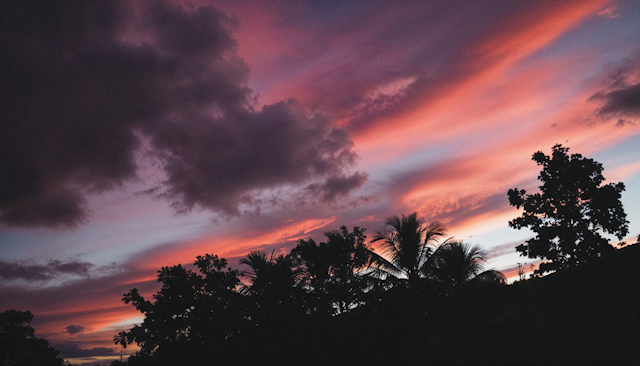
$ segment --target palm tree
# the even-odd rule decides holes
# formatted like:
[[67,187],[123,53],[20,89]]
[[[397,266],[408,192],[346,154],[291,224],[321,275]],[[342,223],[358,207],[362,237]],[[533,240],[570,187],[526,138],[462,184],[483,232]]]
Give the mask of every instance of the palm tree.
[[296,275],[293,270],[292,261],[289,257],[281,254],[276,256],[273,252],[268,259],[264,252],[258,251],[252,251],[245,258],[240,259],[240,264],[244,264],[250,267],[249,271],[242,273],[251,280],[251,285],[243,285],[240,293],[252,295],[263,295],[265,291],[275,292],[284,288],[288,289],[294,287]]
[[448,290],[469,282],[491,282],[506,283],[505,275],[500,272],[492,269],[488,270],[484,270],[483,262],[486,262],[486,253],[477,245],[472,245],[459,241],[450,240],[442,245],[432,254],[428,276],[431,279],[443,285]]
[[271,264],[271,259],[267,259],[266,254],[260,251],[252,251],[244,258],[240,259],[239,263],[249,266],[250,270],[246,272],[242,271],[242,275],[250,279],[251,285],[243,284],[240,292],[249,295],[257,292],[259,285],[259,283],[263,276],[262,273],[267,271]]
[[120,331],[115,337],[114,335],[114,343],[120,345],[120,362],[122,362],[122,348],[126,349],[128,343],[128,333],[124,331]]
[[406,279],[408,287],[413,287],[422,280],[426,278],[449,289],[453,288],[468,282],[491,282],[506,283],[505,277],[501,272],[493,270],[484,270],[483,262],[486,262],[486,254],[478,245],[471,245],[449,238],[439,244],[439,239],[445,236],[445,228],[441,223],[437,222],[426,224],[417,217],[417,212],[401,218],[397,216],[392,217],[387,220],[387,229],[375,233],[371,243],[381,241],[381,247],[389,260],[371,251],[371,265],[373,274],[383,278]]
[[432,256],[437,247],[439,239],[445,236],[445,226],[438,221],[426,224],[418,217],[416,212],[406,216],[402,215],[402,217],[394,216],[388,219],[386,223],[387,228],[375,233],[371,242],[381,242],[380,246],[389,260],[371,251],[371,267],[374,273],[383,278],[407,279],[407,285],[411,287],[419,282],[421,278],[427,278],[432,261]]

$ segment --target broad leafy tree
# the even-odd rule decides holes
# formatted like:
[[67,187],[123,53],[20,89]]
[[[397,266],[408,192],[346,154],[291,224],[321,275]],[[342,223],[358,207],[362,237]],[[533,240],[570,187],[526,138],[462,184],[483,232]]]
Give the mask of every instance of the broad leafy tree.
[[[381,329],[392,331],[414,323],[416,314],[424,314],[424,305],[432,299],[433,289],[442,288],[448,291],[468,281],[487,281],[501,278],[497,272],[482,272],[483,252],[477,248],[450,241],[438,246],[440,238],[444,237],[444,228],[440,223],[425,224],[413,215],[390,218],[388,228],[375,234],[374,241],[381,241],[390,259],[386,259],[372,251],[366,241],[365,230],[355,226],[351,232],[345,227],[325,233],[326,241],[318,243],[312,239],[301,239],[289,254],[269,255],[259,251],[251,252],[239,262],[249,268],[244,272],[228,269],[226,260],[210,255],[197,258],[194,271],[180,265],[162,268],[157,276],[162,288],[148,301],[135,289],[124,295],[124,302],[135,306],[144,316],[144,321],[127,332],[121,332],[114,337],[114,342],[124,347],[135,341],[141,349],[127,361],[129,365],[157,365],[254,364],[297,364],[325,354],[307,355],[307,349],[318,351],[312,344],[331,344],[339,349],[348,350],[360,326],[372,324],[365,320],[369,317],[390,320],[381,322]],[[328,358],[339,364],[346,360]],[[272,350],[277,350],[276,354],[264,356]],[[244,275],[246,283],[239,281]]]
[[34,336],[35,330],[29,325],[33,319],[33,314],[29,311],[25,311],[8,310],[0,314],[0,365],[41,366],[61,366],[66,364],[62,358],[58,357],[59,352],[49,345],[48,341]]
[[224,349],[226,341],[237,335],[245,322],[243,311],[242,295],[235,291],[239,283],[239,270],[226,269],[227,260],[206,254],[198,257],[195,263],[198,272],[187,269],[180,265],[162,268],[158,275],[158,280],[162,285],[160,291],[153,295],[154,301],[146,300],[135,288],[123,296],[123,302],[134,305],[145,317],[143,323],[135,326],[128,332],[120,334],[113,340],[119,344],[136,342],[140,347],[140,352],[129,360],[136,363],[137,359],[152,359],[154,364],[166,365],[194,364],[194,358]]
[[290,254],[296,267],[300,272],[298,285],[307,292],[306,305],[308,311],[330,314],[347,312],[362,302],[362,296],[368,288],[369,278],[362,271],[369,262],[369,250],[365,242],[366,238],[364,229],[355,226],[351,232],[343,225],[339,231],[326,232],[327,242],[316,243],[312,238],[306,240],[301,239]]
[[536,271],[539,274],[575,265],[614,250],[602,233],[609,233],[621,239],[628,233],[628,222],[620,199],[625,187],[622,182],[603,185],[604,180],[602,164],[578,154],[569,155],[569,149],[558,144],[552,148],[552,154],[548,156],[541,152],[535,152],[533,159],[542,169],[538,178],[542,183],[539,187],[541,193],[527,194],[525,190],[511,189],[508,194],[510,204],[518,208],[523,207],[523,215],[509,222],[510,226],[517,229],[530,228],[536,236],[516,247],[517,251],[530,258],[547,259],[551,262],[542,263]]

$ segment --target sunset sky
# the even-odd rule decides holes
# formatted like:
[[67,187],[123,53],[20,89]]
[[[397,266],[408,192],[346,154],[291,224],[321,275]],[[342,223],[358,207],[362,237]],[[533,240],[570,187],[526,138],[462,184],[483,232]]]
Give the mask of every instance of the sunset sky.
[[135,286],[147,297],[158,289],[154,277],[161,266],[191,263],[206,252],[228,258],[233,267],[250,250],[286,252],[301,238],[323,239],[323,233],[344,225],[365,227],[369,234],[381,229],[387,217],[416,211],[427,221],[445,222],[449,235],[482,246],[489,254],[489,266],[514,276],[518,263],[533,263],[513,249],[533,234],[507,227],[520,211],[508,205],[507,192],[511,187],[536,191],[539,168],[530,158],[536,150],[548,154],[556,142],[603,164],[606,182],[625,182],[622,200],[630,222],[628,242],[635,242],[640,230],[640,2],[632,0],[442,1],[166,1],[4,1],[0,7],[0,309],[31,310],[35,329],[77,365],[119,355],[112,336],[141,320],[134,308],[121,302],[122,295]]

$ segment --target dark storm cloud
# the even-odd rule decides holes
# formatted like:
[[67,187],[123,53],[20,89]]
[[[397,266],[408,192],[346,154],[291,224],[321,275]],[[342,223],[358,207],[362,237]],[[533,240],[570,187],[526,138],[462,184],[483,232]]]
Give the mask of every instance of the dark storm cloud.
[[333,128],[330,119],[323,115],[308,116],[296,109],[295,102],[289,101],[267,106],[257,113],[237,111],[235,124],[230,124],[223,120],[206,119],[192,125],[189,131],[180,130],[178,126],[168,125],[164,134],[156,134],[154,144],[167,151],[168,194],[173,198],[177,198],[177,206],[188,209],[196,205],[220,209],[228,213],[237,213],[238,202],[250,204],[254,202],[253,190],[272,187],[287,183],[302,183],[310,177],[340,176],[344,166],[352,164],[355,159],[353,144],[344,130]]
[[355,174],[349,176],[349,175],[330,177],[321,183],[313,183],[306,188],[315,195],[320,196],[322,201],[329,202],[335,201],[337,197],[348,195],[351,191],[360,187],[367,181],[368,177],[365,173],[356,172]]
[[115,188],[137,175],[134,153],[140,144],[139,134],[150,137],[153,151],[162,159],[168,176],[163,193],[181,210],[196,206],[237,214],[239,203],[253,204],[252,192],[285,184],[300,184],[342,175],[342,170],[356,159],[352,141],[342,129],[334,128],[328,116],[305,114],[291,102],[282,102],[256,109],[251,91],[246,86],[249,69],[236,52],[236,43],[230,33],[235,21],[212,7],[187,8],[165,1],[133,2],[115,1],[19,1],[0,4],[0,91],[0,211],[0,223],[17,226],[75,226],[87,219],[86,193]]
[[601,92],[595,95],[596,98],[605,100],[605,105],[601,108],[599,112],[601,115],[616,114],[635,116],[640,116],[640,84],[632,85],[625,88],[607,92]]
[[70,325],[65,328],[69,334],[74,335],[83,332],[85,329],[85,327],[78,325]]
[[79,342],[69,341],[65,341],[67,342],[53,343],[52,342],[52,346],[57,349],[60,353],[60,357],[67,358],[74,358],[104,356],[112,356],[117,354],[113,349],[105,347],[96,347],[89,349],[80,348]]
[[10,280],[21,279],[31,281],[44,281],[52,279],[57,276],[65,274],[86,275],[93,266],[92,263],[75,261],[69,262],[62,262],[57,259],[46,264],[27,264],[16,262],[8,262],[0,261],[0,279]]
[[[590,98],[592,100],[600,100],[605,103],[599,110],[600,116],[611,116],[640,117],[640,62],[637,62],[640,52],[636,52],[635,57],[627,60],[610,75],[610,84],[608,89],[599,91]],[[621,126],[632,122],[625,119],[619,119],[616,125]]]

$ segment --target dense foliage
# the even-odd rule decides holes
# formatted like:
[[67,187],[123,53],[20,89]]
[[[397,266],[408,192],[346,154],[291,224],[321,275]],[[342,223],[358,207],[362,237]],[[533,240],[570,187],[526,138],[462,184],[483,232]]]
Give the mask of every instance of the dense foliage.
[[[395,302],[402,301],[411,306],[425,304],[438,296],[450,296],[465,284],[504,283],[504,276],[497,271],[481,271],[486,254],[477,247],[452,240],[439,245],[436,239],[444,236],[444,228],[440,223],[424,224],[415,214],[389,220],[388,229],[377,233],[374,242],[384,239],[383,248],[394,248],[387,259],[375,253],[366,241],[365,230],[355,226],[351,232],[345,227],[326,233],[326,241],[318,243],[311,238],[303,239],[286,255],[253,251],[240,261],[250,269],[243,273],[227,268],[227,260],[210,255],[198,257],[193,271],[180,265],[162,268],[157,278],[163,287],[148,301],[135,288],[125,295],[123,301],[134,305],[145,317],[143,323],[113,337],[115,342],[124,346],[134,342],[140,346],[140,351],[129,359],[129,364],[178,365],[206,364],[212,359],[233,363],[244,358],[232,352],[242,345],[250,344],[257,350],[269,339],[289,339],[293,335],[302,333],[306,338],[311,328],[320,332],[338,319],[351,319],[385,313],[389,307],[404,306]],[[282,355],[279,360],[287,364],[287,356]]]
[[548,259],[552,262],[542,263],[536,271],[541,274],[558,269],[575,265],[600,256],[613,250],[607,239],[602,236],[601,232],[612,234],[621,239],[628,234],[628,223],[620,198],[625,185],[621,182],[602,185],[605,179],[602,174],[603,168],[601,164],[577,154],[568,155],[569,149],[560,145],[554,145],[551,156],[536,151],[532,159],[543,168],[538,178],[541,182],[540,193],[526,194],[526,190],[511,189],[508,193],[510,204],[518,208],[524,207],[524,214],[508,223],[515,229],[530,228],[537,235],[517,247],[517,251],[531,258]]
[[[162,286],[152,302],[144,299],[135,288],[123,298],[146,316],[143,323],[117,335],[113,340],[123,346],[135,342],[141,350],[129,359],[129,365],[269,364],[346,364],[425,363],[425,354],[438,363],[480,363],[476,357],[485,356],[487,363],[539,363],[521,359],[530,349],[524,342],[541,347],[549,346],[542,338],[556,339],[551,333],[565,331],[547,323],[551,318],[559,324],[571,323],[572,315],[559,300],[572,291],[556,290],[554,299],[534,285],[502,286],[506,282],[503,273],[482,268],[487,255],[480,247],[446,238],[444,226],[439,222],[425,223],[415,214],[387,219],[385,228],[375,233],[370,243],[366,242],[365,230],[358,227],[325,233],[327,240],[318,244],[311,238],[301,240],[288,254],[253,251],[240,261],[249,268],[246,272],[228,269],[226,260],[212,255],[197,258],[194,271],[181,266],[162,268],[157,277]],[[516,249],[531,258],[551,259],[537,270],[538,274],[567,267],[571,271],[578,264],[601,259],[602,254],[617,252],[600,233],[606,232],[622,238],[628,231],[626,216],[619,198],[625,186],[621,183],[603,185],[602,165],[578,154],[568,155],[568,149],[556,144],[550,157],[538,152],[532,158],[542,167],[540,193],[529,195],[523,190],[509,190],[510,204],[524,208],[523,216],[509,222],[513,228],[530,227],[537,235]],[[633,340],[638,336],[620,320],[609,317],[610,323],[589,321],[593,327],[581,333],[594,335],[594,331],[624,329]],[[589,360],[570,351],[556,349],[563,357],[546,357],[545,363],[555,360]],[[443,342],[473,342],[477,336],[480,343],[465,346],[466,351],[448,355],[455,348]],[[593,287],[602,292],[605,287],[621,290],[610,296],[616,301],[624,297],[624,288],[609,281],[604,287]],[[595,303],[599,295],[584,291],[577,294]],[[627,263],[627,275],[638,269],[636,258]],[[629,347],[618,358],[630,357]],[[522,331],[538,338],[527,340]],[[380,254],[373,250],[372,244],[379,244]],[[637,289],[637,277],[629,286]],[[486,343],[505,342],[510,350],[496,343]],[[523,344],[512,344],[516,338]]]
[[408,290],[406,286],[396,286],[378,294],[384,301],[359,306],[355,310],[333,316],[319,313],[305,314],[268,314],[255,325],[241,329],[234,337],[217,341],[224,346],[211,344],[212,351],[202,348],[198,356],[185,361],[174,359],[170,362],[156,354],[147,355],[142,352],[130,359],[129,365],[216,365],[300,365],[352,364],[356,365],[421,364],[446,365],[567,365],[633,364],[639,359],[640,321],[637,315],[640,293],[639,278],[640,246],[632,245],[603,258],[544,277],[517,282],[510,286],[478,281],[445,295],[433,296]]
[[34,315],[29,311],[25,311],[8,310],[0,314],[0,365],[33,366],[60,366],[65,365],[64,360],[58,356],[59,352],[49,345],[48,341],[34,336],[35,330],[30,325]]
[[[542,167],[540,193],[529,195],[523,190],[509,190],[510,203],[526,211],[509,225],[516,228],[530,227],[537,235],[515,249],[529,257],[550,259],[536,273],[564,269],[546,277],[521,280],[508,287],[503,273],[483,267],[488,254],[479,247],[445,237],[445,227],[439,222],[425,223],[415,214],[389,217],[383,230],[375,232],[369,244],[362,227],[326,232],[326,241],[318,243],[313,238],[301,239],[289,253],[253,251],[239,261],[247,271],[228,268],[227,260],[211,254],[197,257],[192,267],[179,265],[161,268],[157,276],[162,288],[148,301],[134,288],[122,299],[144,314],[144,322],[114,336],[114,342],[125,348],[135,342],[140,348],[126,363],[113,360],[112,365],[148,366],[189,365],[303,364],[308,365],[345,364],[367,365],[382,364],[629,364],[639,359],[640,328],[638,319],[640,245],[616,250],[599,234],[604,231],[622,238],[629,230],[619,194],[625,189],[622,183],[603,185],[602,165],[578,154],[568,155],[568,149],[556,144],[552,156],[536,153],[533,158]],[[43,339],[34,338],[31,313],[12,310],[0,315],[0,365],[64,365],[57,352]]]
[[234,338],[249,321],[244,311],[246,300],[236,289],[240,283],[237,270],[228,269],[226,260],[210,255],[198,256],[195,264],[199,272],[187,269],[180,265],[162,268],[158,275],[158,280],[162,285],[161,289],[153,296],[154,302],[144,299],[135,288],[122,298],[125,303],[134,305],[145,316],[144,323],[135,326],[128,332],[120,333],[113,341],[122,344],[137,343],[140,347],[139,358],[145,360],[152,358],[156,363],[169,365],[194,364],[196,356],[221,351],[225,341]]

